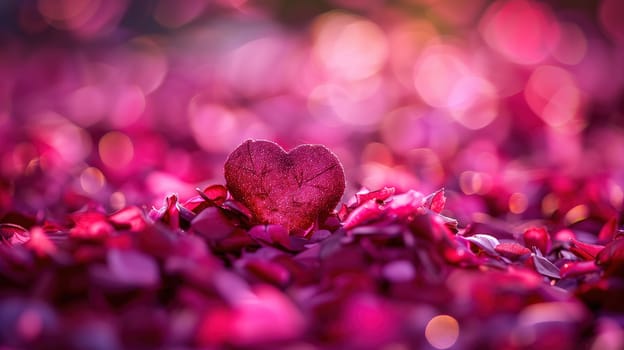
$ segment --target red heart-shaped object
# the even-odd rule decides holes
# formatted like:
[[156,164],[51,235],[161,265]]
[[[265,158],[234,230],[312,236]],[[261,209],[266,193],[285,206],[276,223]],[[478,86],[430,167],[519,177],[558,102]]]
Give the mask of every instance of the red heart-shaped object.
[[345,188],[345,178],[342,166],[337,157],[324,146],[307,144],[301,145],[287,152],[274,142],[262,140],[247,140],[230,154],[225,164],[225,177],[228,188],[233,197],[249,208],[258,223],[283,225],[291,232],[301,232],[309,228],[317,218],[327,216],[335,207],[343,195]]

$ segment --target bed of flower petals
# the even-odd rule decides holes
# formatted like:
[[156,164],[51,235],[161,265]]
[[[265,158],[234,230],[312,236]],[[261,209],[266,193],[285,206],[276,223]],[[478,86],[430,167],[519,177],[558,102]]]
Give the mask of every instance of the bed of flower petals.
[[390,186],[376,191],[362,191],[322,223],[315,224],[304,236],[292,236],[280,225],[254,225],[247,209],[229,197],[226,187],[214,184],[182,204],[174,194],[167,197],[162,207],[145,210],[132,206],[108,215],[95,207],[75,212],[60,223],[13,214],[11,223],[0,224],[2,243],[0,247],[0,341],[8,349],[152,349],[156,348],[309,349],[449,349],[563,349],[584,348],[615,349],[623,345],[618,320],[624,309],[624,240],[613,218],[591,237],[568,228],[555,230],[542,226],[505,227],[491,222],[459,228],[456,220],[441,214],[446,200],[443,189],[428,195],[413,190],[398,194]]

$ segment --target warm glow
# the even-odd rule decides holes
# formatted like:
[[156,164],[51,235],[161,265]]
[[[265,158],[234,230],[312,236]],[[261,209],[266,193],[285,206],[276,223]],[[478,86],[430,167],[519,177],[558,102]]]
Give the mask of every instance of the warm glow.
[[91,139],[89,133],[85,130],[68,121],[56,113],[48,112],[38,116],[38,124],[33,125],[33,129],[37,130],[42,141],[48,144],[60,158],[64,162],[70,164],[75,164],[85,159],[91,153]]
[[321,120],[334,124],[345,124],[363,128],[375,126],[383,116],[383,112],[387,107],[387,103],[383,88],[378,79],[370,78],[347,86],[333,83],[319,85],[311,91],[308,97],[308,109],[312,115]]
[[147,36],[133,37],[123,48],[124,59],[128,62],[124,65],[118,68],[123,69],[130,79],[134,81],[142,94],[150,94],[160,87],[164,80],[168,70],[168,64],[167,57],[159,42]]
[[470,74],[469,70],[462,60],[459,58],[454,49],[446,46],[435,46],[428,49],[416,65],[414,72],[414,82],[416,90],[424,101],[428,104],[434,107],[453,107],[452,94],[458,83],[463,78]]
[[586,219],[589,214],[589,209],[586,205],[582,204],[581,204],[574,207],[567,212],[565,216],[565,219],[568,224],[573,224],[582,220]]
[[126,196],[122,193],[124,192],[113,192],[110,196],[110,205],[113,210],[119,210],[125,207],[126,205]]
[[439,184],[440,186],[443,184],[445,177],[445,170],[438,154],[438,153],[429,148],[416,148],[408,151],[405,155],[406,160],[405,161],[409,169],[413,171],[420,180],[424,183],[428,183],[434,185]]
[[473,194],[484,194],[489,192],[491,187],[491,177],[487,174],[478,172],[470,171],[465,171],[460,174],[459,179],[460,186],[463,192],[468,195]]
[[548,216],[552,215],[555,211],[559,209],[559,201],[554,193],[550,193],[545,196],[542,200],[541,206],[543,215]]
[[104,187],[106,180],[103,173],[98,169],[94,167],[89,167],[82,171],[80,178],[80,183],[83,190],[88,194],[94,194],[100,191]]
[[364,149],[362,153],[361,162],[363,163],[372,162],[376,162],[382,164],[391,166],[393,163],[393,157],[392,153],[388,147],[384,144],[380,143],[369,143]]
[[389,45],[391,54],[389,56],[389,63],[393,71],[395,77],[405,88],[413,88],[413,69],[414,63],[427,43],[438,35],[436,27],[430,21],[410,19],[409,21],[399,23],[394,26],[389,33]]
[[384,116],[380,127],[381,135],[384,142],[386,144],[394,150],[398,152],[404,152],[416,147],[423,147],[426,143],[426,135],[425,131],[427,126],[425,110],[411,107],[406,107],[394,110]]
[[612,181],[609,185],[609,197],[611,204],[617,209],[615,210],[620,210],[624,201],[624,192],[621,187],[617,184],[613,182]]
[[488,125],[497,117],[498,111],[497,93],[495,88],[489,81],[477,76],[467,76],[461,78],[454,86],[449,98],[450,115],[461,124],[470,129],[480,129]]
[[146,106],[146,100],[143,91],[136,85],[121,87],[119,93],[112,107],[110,121],[113,126],[120,128],[129,126],[136,122],[142,115]]
[[126,134],[116,131],[112,131],[103,136],[100,140],[98,146],[98,150],[100,158],[105,165],[111,169],[120,170],[128,166],[134,157],[134,146],[132,141]]
[[86,127],[96,123],[106,116],[106,103],[107,105],[106,97],[100,87],[93,85],[87,85],[76,90],[67,96],[66,103],[71,118],[82,126]]
[[541,66],[536,69],[531,76],[527,84],[525,91],[525,97],[532,110],[544,120],[548,125],[554,127],[560,127],[573,120],[577,115],[581,106],[581,94],[573,78],[568,72],[561,68],[553,66]]
[[314,49],[316,54],[331,76],[339,79],[356,80],[367,78],[379,71],[387,59],[388,49],[385,35],[375,23],[357,16],[341,12],[330,12],[318,18],[315,24],[315,44]]
[[481,32],[487,43],[494,49],[511,61],[522,64],[535,64],[545,60],[559,40],[559,30],[558,25],[550,10],[546,5],[530,0],[506,0],[493,3],[481,21]]
[[437,349],[447,349],[453,346],[456,342],[459,336],[459,332],[460,330],[459,325],[456,319],[448,315],[438,315],[431,319],[428,323],[425,330],[425,336],[430,345]]
[[527,196],[521,193],[517,192],[511,195],[509,199],[509,209],[512,213],[516,214],[520,214],[524,212],[527,208],[529,203],[528,200]]
[[265,125],[257,121],[256,117],[248,111],[243,109],[238,109],[232,110],[220,105],[207,103],[203,103],[200,96],[196,96],[191,102],[189,108],[189,122],[191,130],[196,142],[203,149],[207,151],[223,151],[232,149],[240,144],[246,139],[251,137],[266,138],[271,138],[271,133]]

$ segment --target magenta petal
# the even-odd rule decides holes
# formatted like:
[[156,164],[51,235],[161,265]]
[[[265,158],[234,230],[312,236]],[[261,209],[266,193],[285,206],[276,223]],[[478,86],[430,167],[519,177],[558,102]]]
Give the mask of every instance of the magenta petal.
[[503,242],[495,247],[495,251],[501,255],[512,260],[516,260],[523,256],[530,254],[532,252],[528,248],[524,247],[524,246],[514,242]]
[[23,227],[19,225],[14,224],[2,223],[0,226],[0,238],[3,243],[10,245],[20,245],[26,243],[30,238],[30,232]]
[[445,193],[443,188],[431,194],[425,197],[425,201],[424,206],[436,213],[440,213],[444,209],[446,201]]
[[104,214],[97,212],[82,212],[71,215],[71,218],[75,225],[70,231],[71,236],[90,239],[99,239],[104,238],[114,231],[112,225],[108,222],[108,218]]
[[599,253],[606,247],[599,245],[591,244],[580,241],[576,239],[572,239],[570,243],[570,251],[579,257],[586,260],[594,260]]
[[583,261],[581,262],[568,262],[563,265],[560,270],[561,278],[574,277],[582,276],[586,274],[600,271],[600,267],[593,261]]
[[375,200],[373,199],[358,207],[353,210],[346,218],[343,223],[343,227],[347,230],[351,228],[371,220],[380,218],[384,212],[384,207]]
[[391,200],[388,203],[387,207],[392,214],[401,217],[405,217],[411,215],[424,213],[423,206],[422,207],[424,198],[421,193],[413,190],[410,190],[405,193],[393,196]]
[[375,191],[361,191],[355,194],[356,203],[354,204],[357,206],[361,205],[371,200],[375,200],[379,202],[383,202],[390,197],[395,193],[395,187],[385,187]]
[[252,238],[260,242],[272,245],[276,245],[291,250],[300,250],[303,246],[303,242],[307,242],[308,240],[296,237],[291,237],[287,229],[281,225],[258,225],[251,228],[248,233]]
[[598,238],[599,242],[606,243],[611,241],[615,236],[617,231],[618,225],[618,220],[616,216],[614,216],[605,223],[601,229],[598,235]]
[[257,259],[253,259],[245,263],[244,268],[249,272],[261,279],[265,281],[279,286],[283,286],[287,284],[290,279],[290,274],[288,270],[280,264],[270,261],[266,261]]
[[217,205],[221,205],[227,198],[227,190],[225,186],[219,185],[212,185],[205,188],[202,192],[205,197],[212,202]]
[[158,266],[152,257],[138,251],[130,250],[126,250],[110,249],[107,255],[108,266],[111,276],[116,282],[130,286],[152,287],[158,284],[160,280]]
[[131,206],[120,210],[112,214],[108,218],[110,222],[111,222],[119,228],[123,229],[127,229],[131,231],[138,232],[145,228],[146,224],[145,217],[143,211],[139,208],[135,206]]
[[220,208],[216,207],[208,207],[195,216],[191,222],[191,229],[203,237],[209,239],[216,239],[214,240],[222,239],[230,235],[235,230],[234,226],[222,212]]
[[624,239],[620,238],[606,245],[604,249],[597,254],[596,259],[597,264],[606,269],[606,273],[609,275],[618,274],[616,275],[624,277]]

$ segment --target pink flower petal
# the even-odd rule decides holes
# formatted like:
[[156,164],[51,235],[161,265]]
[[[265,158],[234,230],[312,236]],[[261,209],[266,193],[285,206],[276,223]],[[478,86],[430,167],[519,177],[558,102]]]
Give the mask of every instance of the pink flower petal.
[[531,253],[529,249],[517,243],[513,242],[503,242],[495,247],[495,251],[501,255],[512,260],[516,260]]

